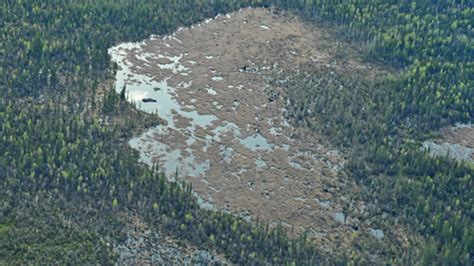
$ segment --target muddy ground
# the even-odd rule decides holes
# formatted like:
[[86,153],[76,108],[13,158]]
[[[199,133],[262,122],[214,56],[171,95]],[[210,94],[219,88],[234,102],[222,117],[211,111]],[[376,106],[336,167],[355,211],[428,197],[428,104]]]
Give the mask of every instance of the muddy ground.
[[280,223],[296,234],[308,229],[309,237],[321,247],[331,249],[342,246],[352,245],[356,234],[366,234],[370,237],[384,238],[370,233],[378,229],[360,221],[359,217],[366,215],[366,203],[350,198],[348,191],[355,192],[361,189],[346,179],[344,170],[345,157],[323,137],[301,128],[294,128],[283,119],[285,112],[282,89],[270,86],[268,79],[278,73],[297,69],[301,64],[330,65],[344,71],[356,72],[370,77],[377,76],[378,68],[353,57],[340,58],[340,49],[348,46],[334,40],[326,29],[306,25],[296,16],[288,13],[282,14],[266,9],[245,9],[232,14],[220,16],[193,27],[180,29],[171,36],[162,37],[154,36],[140,43],[127,43],[111,48],[109,52],[119,68],[117,75],[117,92],[126,85],[128,98],[146,112],[156,112],[168,125],[152,128],[130,141],[130,145],[139,151],[143,162],[158,165],[172,178],[178,170],[178,178],[192,184],[202,206],[230,212],[250,220],[268,221],[274,225]]
[[456,160],[466,161],[469,162],[474,163],[474,128],[472,124],[456,124],[458,125],[443,127],[438,133],[438,138],[430,140],[423,142],[423,148],[428,149],[433,156],[446,156]]

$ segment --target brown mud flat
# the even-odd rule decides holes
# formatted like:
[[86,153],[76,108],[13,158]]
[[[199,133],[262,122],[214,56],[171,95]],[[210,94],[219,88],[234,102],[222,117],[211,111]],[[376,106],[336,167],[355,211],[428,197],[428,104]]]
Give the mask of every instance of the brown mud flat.
[[[233,14],[221,16],[191,28],[180,29],[171,36],[150,38],[138,44],[123,45],[112,48],[115,60],[123,71],[117,77],[118,88],[127,84],[130,100],[137,101],[150,97],[158,101],[150,104],[141,103],[141,108],[149,112],[157,108],[158,115],[167,117],[168,125],[151,129],[129,142],[131,146],[140,152],[142,161],[151,164],[157,164],[172,177],[178,167],[178,179],[191,183],[203,206],[233,213],[251,220],[267,221],[274,225],[280,223],[296,234],[308,230],[308,235],[319,247],[332,250],[353,245],[357,235],[370,235],[371,225],[358,219],[367,215],[367,208],[364,202],[350,198],[348,191],[356,192],[362,189],[347,179],[344,171],[345,157],[323,137],[303,128],[294,128],[284,120],[285,108],[283,89],[269,85],[268,79],[276,74],[298,69],[300,65],[332,66],[343,71],[349,71],[371,77],[377,76],[379,69],[356,58],[336,59],[334,47],[338,45],[325,29],[306,25],[296,16],[289,13],[282,14],[266,9],[244,9]],[[384,234],[401,239],[398,229]]]

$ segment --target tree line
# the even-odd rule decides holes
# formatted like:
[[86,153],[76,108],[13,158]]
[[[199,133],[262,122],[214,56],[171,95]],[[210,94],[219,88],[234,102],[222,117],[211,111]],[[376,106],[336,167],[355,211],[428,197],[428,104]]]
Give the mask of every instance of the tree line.
[[[151,223],[165,228],[177,236],[224,252],[233,262],[259,264],[267,263],[284,264],[300,263],[348,262],[349,257],[329,258],[303,238],[290,240],[281,229],[272,230],[263,225],[252,226],[232,216],[199,209],[190,194],[190,187],[167,182],[163,176],[136,164],[136,156],[116,142],[124,132],[124,127],[108,129],[97,119],[90,119],[78,114],[84,109],[87,95],[114,73],[106,49],[119,42],[140,40],[151,34],[167,34],[181,26],[187,26],[213,16],[247,6],[274,6],[298,12],[310,21],[331,21],[339,26],[346,40],[362,45],[368,58],[386,62],[401,69],[401,75],[388,77],[373,83],[365,83],[351,77],[308,69],[285,84],[293,108],[290,115],[293,122],[329,135],[331,140],[349,153],[349,169],[352,177],[371,189],[370,198],[378,198],[384,208],[405,219],[425,240],[418,259],[425,263],[472,264],[473,236],[472,165],[429,156],[419,149],[418,141],[423,139],[426,132],[454,122],[473,122],[473,39],[472,20],[474,9],[469,1],[385,1],[265,0],[201,1],[191,0],[133,1],[6,0],[0,3],[0,148],[0,214],[0,255],[3,261],[19,263],[35,260],[111,263],[115,260],[104,240],[119,241],[123,225],[116,214],[128,210],[138,210]],[[110,94],[103,108],[108,114],[116,112],[115,106],[121,104],[117,96]],[[66,215],[75,226],[63,221]],[[33,221],[25,212],[39,218]],[[88,222],[92,228],[83,225]]]
[[[223,253],[233,262],[256,264],[272,263],[287,264],[298,262],[315,263],[329,260],[303,238],[290,239],[281,228],[272,229],[264,225],[251,225],[232,215],[200,209],[192,195],[189,185],[169,182],[159,169],[149,169],[137,163],[138,156],[120,143],[121,135],[131,133],[123,127],[108,126],[102,122],[106,116],[123,109],[124,101],[108,91],[99,116],[83,115],[83,109],[88,108],[85,101],[91,91],[96,91],[100,83],[112,75],[113,70],[106,49],[120,41],[139,40],[152,33],[165,34],[182,25],[189,25],[222,12],[229,12],[258,1],[3,1],[0,5],[2,43],[0,41],[0,93],[0,191],[0,257],[3,262],[16,264],[37,261],[48,263],[63,263],[67,262],[112,264],[115,259],[111,246],[124,240],[124,224],[120,213],[136,212],[148,222],[176,237],[190,241],[201,248],[215,249]],[[125,121],[125,125],[134,123]]]
[[427,151],[422,151],[420,141],[424,140],[430,131],[458,122],[462,123],[473,122],[474,106],[473,60],[474,61],[472,21],[474,6],[466,1],[278,1],[283,7],[297,11],[310,20],[336,22],[346,40],[361,46],[367,60],[388,63],[398,68],[400,74],[387,76],[373,81],[368,81],[359,76],[339,73],[332,68],[314,69],[309,68],[302,74],[295,74],[292,79],[284,84],[291,104],[289,117],[295,124],[311,128],[326,135],[348,153],[350,158],[348,169],[354,179],[367,186],[371,191],[370,199],[378,199],[384,210],[402,217],[413,229],[424,237],[424,243],[420,248],[419,260],[425,264],[472,264],[473,237],[473,180],[474,168],[472,163],[454,161],[447,158],[431,158]]

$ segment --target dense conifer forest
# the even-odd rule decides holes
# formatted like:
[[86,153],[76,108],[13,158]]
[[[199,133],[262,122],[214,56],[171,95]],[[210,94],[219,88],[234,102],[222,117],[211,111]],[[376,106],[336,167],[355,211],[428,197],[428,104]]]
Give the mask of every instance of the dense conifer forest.
[[[149,169],[137,163],[137,155],[124,145],[124,140],[139,123],[153,119],[137,112],[112,90],[107,93],[103,103],[95,103],[96,95],[113,76],[114,68],[107,53],[109,47],[124,41],[138,41],[152,34],[167,34],[182,26],[188,26],[218,14],[231,12],[247,6],[270,6],[295,12],[311,23],[328,23],[336,26],[340,38],[359,46],[367,61],[393,66],[394,74],[369,82],[347,73],[335,73],[329,69],[307,70],[282,83],[291,104],[289,118],[296,125],[310,128],[329,137],[349,158],[347,170],[351,178],[364,186],[364,197],[400,219],[423,237],[421,243],[413,246],[413,251],[398,257],[381,258],[385,263],[412,264],[472,265],[474,242],[473,164],[440,157],[433,158],[420,148],[420,143],[432,132],[448,124],[474,122],[474,3],[467,1],[424,1],[228,0],[207,1],[191,0],[136,1],[6,0],[0,4],[0,264],[49,263],[112,264],[116,259],[109,244],[123,240],[124,234],[120,213],[131,212],[138,213],[154,226],[202,247],[222,252],[231,261],[238,264],[334,264],[363,263],[369,260],[361,255],[344,251],[333,256],[324,253],[304,237],[290,238],[281,228],[271,229],[265,223],[252,225],[232,215],[200,209],[191,194],[192,186],[169,182],[157,167]],[[106,115],[115,117],[120,123],[104,123]],[[120,116],[125,112],[135,112],[133,116]]]

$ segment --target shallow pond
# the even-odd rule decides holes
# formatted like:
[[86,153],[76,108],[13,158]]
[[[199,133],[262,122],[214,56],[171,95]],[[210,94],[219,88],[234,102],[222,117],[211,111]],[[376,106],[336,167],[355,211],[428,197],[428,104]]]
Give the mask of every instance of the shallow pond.
[[[339,190],[324,191],[326,187],[336,187],[340,184],[336,177],[345,160],[330,146],[323,146],[310,132],[295,128],[285,119],[285,104],[281,98],[269,100],[267,92],[276,89],[267,84],[269,59],[282,60],[271,65],[293,67],[283,55],[287,50],[264,49],[268,44],[290,40],[295,33],[302,37],[295,39],[300,47],[308,48],[306,54],[314,53],[308,45],[313,39],[303,40],[308,35],[305,28],[285,18],[280,19],[265,10],[253,10],[249,9],[235,14],[236,20],[231,20],[229,16],[222,16],[188,28],[183,28],[169,36],[161,37],[153,36],[141,43],[124,43],[108,49],[112,59],[118,66],[115,89],[119,94],[125,86],[128,101],[135,103],[140,110],[160,116],[166,123],[147,130],[129,141],[129,145],[139,152],[141,162],[151,165],[158,165],[170,180],[174,180],[176,171],[179,179],[191,183],[198,202],[203,208],[234,212],[249,221],[258,217],[273,222],[278,220],[295,226],[295,231],[303,231],[303,227],[328,228],[335,224],[341,225],[346,218],[341,212]],[[319,203],[312,198],[333,198],[331,204]],[[310,57],[297,55],[289,56],[300,57],[297,61],[303,62]],[[343,234],[351,228],[337,227]],[[286,47],[295,41],[276,46]]]
[[474,162],[474,128],[472,124],[457,124],[455,125],[441,130],[441,138],[434,140],[427,140],[422,143],[422,149],[429,151],[432,156],[437,156],[448,157],[457,160]]

